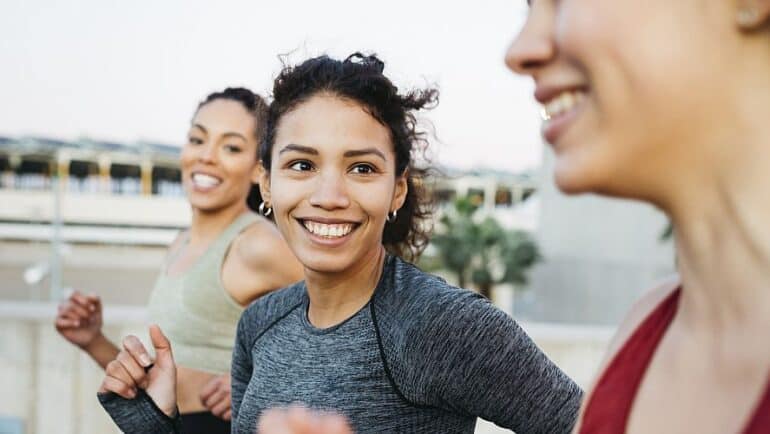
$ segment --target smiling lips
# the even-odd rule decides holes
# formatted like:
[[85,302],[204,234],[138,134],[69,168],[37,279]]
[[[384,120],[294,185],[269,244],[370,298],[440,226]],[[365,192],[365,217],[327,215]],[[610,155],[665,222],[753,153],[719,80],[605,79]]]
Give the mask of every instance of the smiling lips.
[[544,121],[548,121],[554,118],[567,113],[579,105],[579,103],[583,101],[586,95],[584,91],[571,90],[562,92],[544,103],[541,115]]
[[317,221],[306,219],[301,219],[300,222],[310,233],[317,236],[330,239],[342,238],[352,232],[356,225],[352,223],[324,223]]
[[214,188],[221,184],[222,180],[220,178],[210,175],[198,172],[194,172],[191,177],[192,182],[195,187],[205,190]]

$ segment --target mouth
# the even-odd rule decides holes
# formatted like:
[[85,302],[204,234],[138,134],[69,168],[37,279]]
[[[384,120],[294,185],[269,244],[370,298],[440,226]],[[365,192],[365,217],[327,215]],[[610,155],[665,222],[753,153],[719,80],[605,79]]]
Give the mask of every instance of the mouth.
[[310,233],[318,237],[331,240],[343,238],[347,236],[357,228],[359,224],[351,222],[323,222],[312,219],[298,219],[301,225]]
[[584,89],[570,89],[555,93],[546,99],[539,98],[543,105],[541,112],[541,116],[543,120],[542,132],[545,139],[548,143],[554,144],[576,117],[582,107],[587,97],[587,91]]
[[196,189],[205,191],[210,190],[217,187],[222,183],[222,179],[215,176],[199,172],[193,172],[191,176],[191,180],[193,185]]

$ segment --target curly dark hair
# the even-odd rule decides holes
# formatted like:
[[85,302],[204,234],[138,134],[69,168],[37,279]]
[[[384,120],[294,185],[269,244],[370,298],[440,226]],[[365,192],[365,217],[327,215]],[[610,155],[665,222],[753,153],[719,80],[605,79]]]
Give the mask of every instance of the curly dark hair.
[[374,55],[366,55],[356,52],[341,61],[324,55],[308,59],[295,66],[284,66],[274,83],[273,100],[269,107],[264,141],[260,151],[262,163],[266,170],[270,170],[272,150],[277,130],[282,116],[317,94],[325,93],[353,101],[358,104],[389,131],[396,157],[396,170],[399,175],[406,174],[408,190],[404,205],[398,211],[396,220],[386,224],[383,233],[383,244],[389,252],[415,262],[428,243],[431,230],[433,206],[431,196],[427,194],[425,182],[429,170],[414,166],[414,159],[418,156],[424,157],[428,144],[425,132],[419,129],[415,114],[417,110],[434,108],[438,101],[438,90],[434,88],[418,89],[401,94],[396,86],[383,74],[384,62]]
[[[254,136],[258,144],[262,143],[266,129],[268,106],[267,102],[261,95],[257,94],[246,88],[240,87],[229,87],[221,91],[210,93],[198,106],[196,112],[205,105],[216,100],[231,100],[240,103],[248,112],[254,116],[255,122]],[[248,207],[256,212],[262,200],[259,188],[257,184],[253,184],[246,199]],[[259,149],[255,157],[259,159]]]

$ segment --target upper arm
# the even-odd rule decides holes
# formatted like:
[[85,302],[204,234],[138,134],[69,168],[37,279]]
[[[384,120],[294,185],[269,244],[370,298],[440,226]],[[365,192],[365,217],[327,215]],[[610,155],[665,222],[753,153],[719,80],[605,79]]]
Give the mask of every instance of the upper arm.
[[411,338],[414,343],[407,351],[411,359],[404,361],[416,368],[412,371],[415,396],[426,404],[473,416],[478,416],[519,432],[546,432],[550,433],[569,432],[576,418],[582,393],[579,387],[542,352],[512,318],[493,306],[486,299],[466,297],[462,303],[448,303],[432,311]]
[[678,276],[665,281],[643,295],[632,307],[619,326],[615,334],[608,345],[607,350],[594,378],[590,386],[587,390],[586,397],[581,406],[580,415],[576,429],[580,426],[584,409],[591,396],[596,383],[612,361],[638,327],[663,300],[679,287],[680,283]]
[[246,310],[239,321],[237,329],[235,344],[233,350],[231,369],[231,402],[232,420],[236,422],[245,391],[251,378],[253,367],[252,362],[251,345],[252,337],[248,325],[248,314],[249,310]]
[[302,280],[302,267],[288,247],[280,234],[271,222],[261,221],[252,225],[237,237],[233,242],[223,265],[222,278],[224,287],[236,300],[245,305],[268,292],[288,286],[292,283]]

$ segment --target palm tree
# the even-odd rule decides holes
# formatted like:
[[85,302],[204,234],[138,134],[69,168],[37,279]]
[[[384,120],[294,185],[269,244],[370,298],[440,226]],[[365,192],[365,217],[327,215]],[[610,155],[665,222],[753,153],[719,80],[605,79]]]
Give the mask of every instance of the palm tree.
[[439,220],[438,233],[431,241],[438,251],[438,257],[443,267],[455,274],[460,287],[466,287],[468,281],[472,282],[485,297],[489,297],[493,286],[500,283],[525,284],[527,280],[527,272],[541,257],[536,244],[526,232],[505,230],[494,218],[488,216],[480,221],[475,217],[478,207],[467,197],[457,199],[452,206]]

